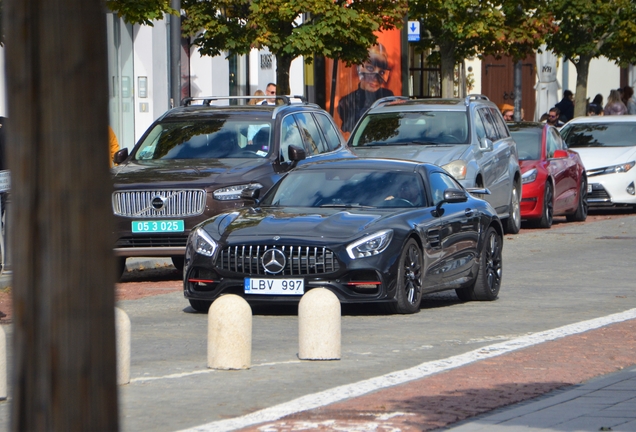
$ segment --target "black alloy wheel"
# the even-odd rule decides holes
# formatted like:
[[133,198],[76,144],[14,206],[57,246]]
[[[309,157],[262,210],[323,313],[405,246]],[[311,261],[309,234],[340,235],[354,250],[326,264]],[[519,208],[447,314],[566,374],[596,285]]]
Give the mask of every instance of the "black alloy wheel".
[[396,287],[396,302],[391,304],[393,313],[410,314],[418,312],[422,298],[422,277],[423,259],[421,250],[417,243],[414,239],[409,239],[403,249],[400,256]]
[[479,264],[479,268],[477,276],[471,285],[467,287],[456,289],[456,293],[460,300],[465,301],[475,300],[482,301],[491,301],[497,299],[501,285],[502,275],[502,249],[503,243],[501,235],[491,226],[487,230],[482,249]]
[[546,182],[544,191],[542,216],[538,221],[538,227],[543,228],[549,228],[552,226],[554,209],[553,199],[554,197],[552,183],[548,180]]
[[572,214],[565,215],[568,222],[581,222],[586,220],[588,213],[589,205],[588,207],[587,190],[587,181],[585,177],[583,177],[580,182],[579,195],[579,199],[576,211]]

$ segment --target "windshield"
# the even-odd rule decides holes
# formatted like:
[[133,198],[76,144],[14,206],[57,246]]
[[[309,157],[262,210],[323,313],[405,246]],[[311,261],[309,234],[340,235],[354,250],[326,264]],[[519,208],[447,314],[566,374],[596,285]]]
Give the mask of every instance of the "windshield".
[[261,206],[326,207],[416,207],[423,206],[425,202],[421,177],[414,172],[353,169],[344,171],[339,169],[327,169],[323,170],[308,170],[292,171],[263,198]]
[[516,143],[519,157],[519,160],[539,160],[541,152],[542,136],[543,129],[523,129],[525,130],[511,131],[511,135]]
[[625,147],[636,146],[636,122],[617,122],[615,123],[599,123],[573,124],[565,127],[560,131],[568,147],[572,148],[593,147]]
[[160,123],[154,126],[141,142],[134,155],[135,160],[180,159],[188,159],[255,158],[268,156],[270,146],[270,123],[266,121],[244,119],[236,120],[220,118]]
[[351,142],[352,147],[373,146],[407,145],[420,144],[427,145],[450,144],[466,144],[468,140],[468,120],[466,111],[421,111],[417,112],[397,112],[374,114],[365,116],[356,130]]

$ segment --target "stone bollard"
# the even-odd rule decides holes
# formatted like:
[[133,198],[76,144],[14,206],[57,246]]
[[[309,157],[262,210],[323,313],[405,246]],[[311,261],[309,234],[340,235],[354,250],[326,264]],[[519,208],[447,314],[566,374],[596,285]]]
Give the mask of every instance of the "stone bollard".
[[6,338],[4,330],[0,325],[0,401],[8,398],[7,390],[7,359]]
[[115,310],[116,347],[117,363],[117,385],[129,384],[130,380],[131,343],[131,324],[128,315],[122,310],[116,307]]
[[228,294],[220,297],[212,303],[208,312],[208,367],[214,369],[249,369],[251,365],[252,321],[252,311],[247,301],[238,295]]
[[322,288],[315,288],[304,294],[300,301],[298,310],[299,326],[299,358],[305,360],[339,360],[341,356],[341,305],[336,295],[328,289]]

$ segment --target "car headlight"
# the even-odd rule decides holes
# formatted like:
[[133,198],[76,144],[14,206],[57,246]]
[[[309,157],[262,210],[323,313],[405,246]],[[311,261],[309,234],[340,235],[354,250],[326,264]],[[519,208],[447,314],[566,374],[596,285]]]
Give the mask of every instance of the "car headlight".
[[535,181],[537,178],[537,173],[538,173],[537,169],[532,169],[522,174],[522,184],[530,183]]
[[225,187],[217,189],[213,193],[214,198],[218,200],[233,200],[240,199],[241,193],[244,189],[251,188],[262,188],[263,186],[258,183],[251,183],[249,184],[244,184]]
[[604,174],[623,173],[627,172],[633,168],[636,163],[636,161],[632,161],[627,163],[626,163],[608,167],[603,169],[601,173],[598,174]]
[[467,170],[467,166],[465,161],[461,160],[456,160],[454,161],[442,166],[445,170],[449,172],[455,179],[459,180],[463,180],[466,178]]
[[354,259],[372,256],[376,255],[384,251],[389,245],[393,235],[393,230],[384,230],[365,237],[347,246],[346,249],[350,258]]
[[205,256],[212,257],[217,249],[218,245],[209,235],[206,231],[201,228],[197,228],[191,232],[190,236],[189,241],[193,246],[194,250],[198,253]]

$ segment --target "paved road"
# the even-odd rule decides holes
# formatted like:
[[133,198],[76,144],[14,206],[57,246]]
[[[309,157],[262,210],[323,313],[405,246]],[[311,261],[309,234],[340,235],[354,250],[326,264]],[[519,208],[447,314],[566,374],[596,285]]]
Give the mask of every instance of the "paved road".
[[[122,431],[172,431],[246,414],[305,395],[415,366],[425,362],[443,359],[513,338],[627,310],[636,307],[635,267],[632,263],[636,225],[636,215],[582,224],[559,224],[550,230],[532,230],[516,236],[506,236],[504,247],[504,278],[499,300],[486,303],[460,303],[452,292],[428,296],[420,313],[409,316],[385,316],[374,311],[345,309],[342,320],[342,361],[309,362],[297,360],[297,318],[293,309],[255,310],[253,325],[252,369],[244,371],[211,371],[206,368],[206,343],[207,315],[192,312],[180,293],[122,302],[118,305],[129,314],[132,324],[132,383],[120,388]],[[7,430],[8,402],[0,402],[0,431]]]

